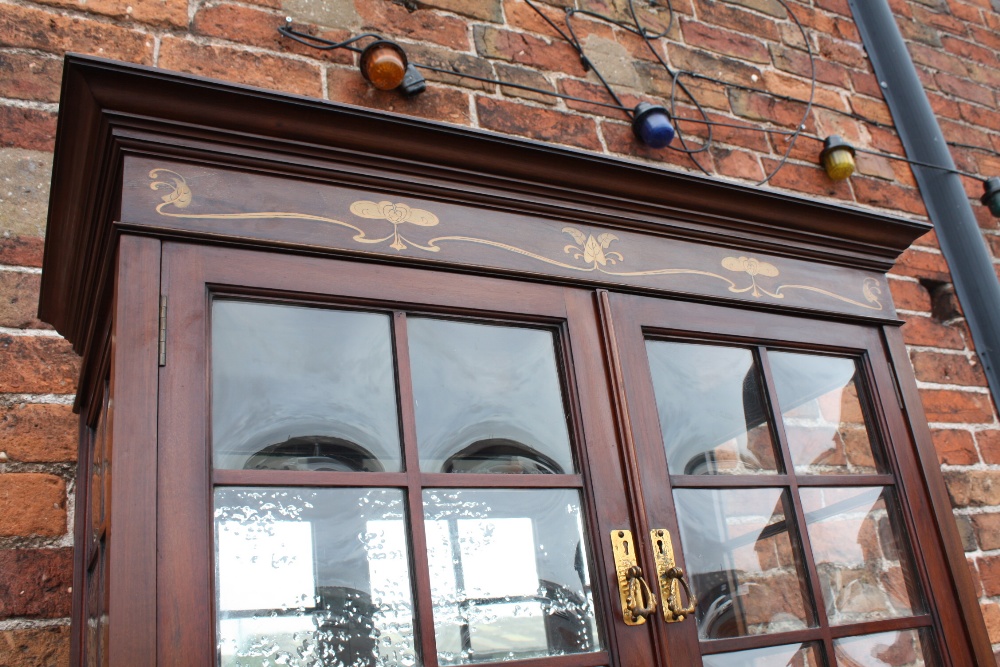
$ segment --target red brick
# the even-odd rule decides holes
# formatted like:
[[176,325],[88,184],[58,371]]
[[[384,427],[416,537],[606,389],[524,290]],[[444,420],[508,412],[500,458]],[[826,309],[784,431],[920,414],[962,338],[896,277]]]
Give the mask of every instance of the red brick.
[[969,70],[965,61],[951,54],[946,53],[942,49],[910,41],[907,46],[913,60],[917,65],[922,65],[958,76],[968,76]]
[[907,323],[902,326],[902,333],[906,344],[920,346],[931,346],[959,350],[965,348],[965,342],[959,329],[941,323],[931,317],[923,317],[914,315],[905,317]]
[[5,4],[0,16],[0,46],[37,49],[61,55],[65,52],[70,51],[144,64],[152,64],[153,48],[153,37],[137,31],[93,20],[66,16],[34,8],[17,5]]
[[935,82],[940,90],[951,95],[980,104],[992,106],[995,102],[995,95],[991,89],[972,83],[966,79],[959,78],[946,73],[937,73],[935,77]]
[[66,394],[74,392],[79,369],[79,358],[64,339],[51,337],[16,336],[0,335],[0,355],[5,361],[0,367],[0,392],[19,393],[55,393]]
[[66,533],[66,489],[64,480],[57,476],[41,473],[9,473],[0,475],[0,536],[57,536]]
[[764,72],[760,67],[753,65],[738,57],[731,58],[707,53],[701,50],[689,48],[682,45],[671,43],[668,48],[671,64],[674,68],[686,71],[708,73],[712,77],[725,81],[743,83],[750,82],[761,77]]
[[888,107],[882,100],[878,100],[862,96],[852,96],[850,99],[850,104],[853,111],[869,121],[874,121],[888,125],[892,125],[892,118]]
[[893,269],[893,274],[915,277],[921,277],[941,282],[951,282],[950,272],[943,255],[910,248],[901,255]]
[[[504,11],[507,27],[533,32],[548,38],[559,38],[558,33],[530,6],[522,0],[504,0]],[[616,38],[614,29],[607,23],[581,14],[573,17],[574,32],[581,41],[593,34],[613,42]],[[574,5],[573,0],[563,0],[563,3],[552,2],[547,4],[534,3],[553,23],[565,31],[565,7]]]
[[545,108],[532,107],[512,102],[479,97],[476,101],[478,116],[481,127],[498,132],[523,136],[535,139],[595,150],[600,150],[601,146],[597,136],[596,125],[593,120],[574,115]]
[[9,266],[41,267],[44,245],[44,239],[35,237],[18,236],[9,238],[0,236],[0,264],[5,264]]
[[40,281],[41,275],[8,271],[0,271],[0,326],[14,328],[50,328],[43,323],[36,316],[38,304]]
[[682,32],[686,43],[690,46],[702,48],[717,53],[761,64],[769,64],[771,60],[767,47],[759,40],[733,31],[716,28],[697,21],[690,21],[685,19],[681,21]]
[[766,70],[763,75],[761,89],[777,94],[799,99],[806,100],[813,94],[815,104],[821,104],[842,111],[849,111],[849,106],[840,92],[832,91],[825,87],[817,86],[815,91],[811,91],[811,80],[807,78],[794,76],[774,70]]
[[865,53],[860,45],[832,39],[825,35],[817,35],[818,49],[817,56],[821,59],[836,62],[853,69],[868,70],[869,66]]
[[947,141],[961,143],[976,146],[986,146],[990,145],[991,139],[991,135],[981,129],[970,126],[945,119],[940,119],[939,124]]
[[967,392],[956,390],[932,389],[921,389],[920,393],[928,422],[966,423],[985,423],[992,422],[993,416],[992,404],[988,394]]
[[[776,45],[772,45],[770,49],[774,65],[780,70],[806,78],[811,79],[812,68],[807,54],[800,50]],[[814,58],[816,81],[840,88],[845,88],[849,85],[851,71],[838,64]]]
[[[487,59],[471,54],[459,52],[430,45],[407,45],[407,52],[411,61],[450,71],[491,79],[503,77],[495,73]],[[438,81],[464,87],[493,92],[497,86],[492,83],[430,70],[421,70],[422,75],[429,81]],[[542,75],[532,70],[525,71],[532,71],[538,78],[545,79]],[[554,98],[548,97],[548,103],[554,102]]]
[[1000,549],[1000,513],[992,513],[973,515],[971,519],[980,548],[985,551]]
[[233,82],[317,97],[322,95],[320,71],[318,66],[297,60],[234,48],[212,45],[204,45],[183,39],[167,37],[162,40],[158,62],[162,68],[216,78],[226,79]]
[[736,125],[740,127],[713,126],[712,130],[713,136],[713,143],[737,146],[761,153],[767,153],[770,149],[766,133],[760,131],[760,125],[749,123],[718,114],[708,113],[709,121],[726,123],[728,125]]
[[972,465],[979,462],[972,435],[969,431],[961,430],[942,429],[933,431],[932,435],[934,444],[939,460],[942,464],[963,465]]
[[1000,505],[1000,472],[989,470],[970,470],[966,471],[944,471],[944,475],[946,484],[954,506],[959,507],[983,507]]
[[14,617],[55,618],[66,617],[70,615],[73,555],[71,548],[53,549],[24,549],[0,550],[0,572],[5,573],[0,579],[0,619]]
[[851,71],[851,83],[856,91],[864,95],[868,95],[872,97],[882,97],[882,89],[878,82],[878,78],[870,72],[865,72]]
[[913,6],[913,13],[914,19],[920,22],[950,33],[961,36],[966,33],[966,24],[947,13],[941,12],[933,12],[918,6]]
[[390,36],[405,37],[421,41],[425,40],[458,50],[468,50],[470,46],[466,21],[418,6],[416,10],[410,11],[398,3],[387,0],[365,0],[354,4],[363,22],[362,28]]
[[442,9],[473,18],[495,22],[503,22],[503,17],[501,0],[421,0],[419,4],[428,7]]
[[[535,70],[499,62],[494,64],[498,80],[532,87],[537,89],[555,92],[552,83],[541,74]],[[519,97],[554,106],[558,100],[554,97],[538,93],[525,89],[512,86],[500,86],[503,95],[509,97]],[[564,79],[561,81],[576,81],[572,79]],[[567,101],[567,105],[577,104]]]
[[58,7],[108,16],[123,20],[130,20],[153,25],[179,27],[186,27],[188,23],[188,0],[88,0],[83,3],[73,0],[37,0],[41,3]]
[[441,86],[429,86],[425,92],[414,97],[405,97],[394,91],[383,91],[376,89],[366,82],[356,69],[346,70],[337,68],[328,71],[328,87],[329,95],[332,100],[406,115],[423,117],[457,124],[470,125],[469,99],[467,93],[454,90]]
[[60,84],[62,73],[62,62],[56,59],[20,53],[0,53],[0,96],[18,99],[48,102],[58,101],[60,92]]
[[[564,78],[559,80],[559,93],[611,104],[615,104],[614,100],[602,85],[570,78]],[[600,115],[619,120],[629,120],[626,112],[610,107],[604,107],[571,100],[565,100],[567,107],[581,112]],[[633,108],[642,100],[632,95],[628,95],[615,90],[625,107]],[[646,101],[660,103],[656,101],[647,99]]]
[[870,205],[912,213],[918,215],[925,215],[926,211],[923,201],[918,190],[908,187],[903,187],[894,183],[890,183],[877,179],[858,177],[850,179],[858,203]]
[[1000,596],[1000,556],[988,556],[977,559],[978,567],[983,588],[984,594],[991,597],[996,596]]
[[[835,182],[830,179],[818,165],[803,165],[795,163],[786,163],[775,174],[770,183],[774,186],[809,194],[829,196],[847,200],[852,199],[850,187],[846,181]],[[764,160],[764,168],[770,174],[778,165],[779,161],[769,158]]]
[[944,116],[956,120],[962,118],[961,110],[957,101],[950,96],[934,91],[927,91],[928,99],[935,114],[939,116]]
[[[244,44],[256,46],[280,53],[295,53],[322,60],[349,65],[354,65],[354,54],[346,49],[320,51],[280,35],[275,28],[284,22],[285,15],[237,5],[224,4],[203,6],[194,17],[192,32]],[[332,41],[342,41],[351,35],[346,31],[324,31],[312,26],[296,26],[296,30]]]
[[980,601],[981,608],[990,640],[994,644],[1000,642],[1000,606],[995,603]]
[[846,16],[851,16],[851,11],[849,6],[847,0],[816,0],[815,5],[820,8],[828,11]]
[[475,26],[474,33],[477,52],[484,57],[500,59],[549,71],[562,72],[578,77],[583,78],[586,74],[577,52],[571,46],[561,39],[554,39],[550,42],[525,33],[520,33],[489,26]]
[[713,173],[714,169],[711,153],[707,152],[700,153],[692,157],[679,150],[682,146],[679,137],[674,139],[671,148],[657,149],[646,146],[635,137],[629,124],[610,122],[603,122],[601,127],[605,142],[610,152],[627,156],[633,158],[637,157],[690,170],[697,169],[694,160],[702,164],[709,173]]
[[0,147],[10,147],[44,151],[52,151],[54,147],[54,140],[56,125],[56,113],[30,108],[7,106],[0,106]]
[[768,94],[736,89],[732,89],[729,95],[732,107],[733,113],[742,117],[763,122],[769,122],[786,128],[793,129],[804,122],[809,133],[815,133],[815,123],[812,117],[804,118],[806,107],[805,103],[795,102],[778,99]]
[[23,667],[50,667],[69,664],[70,629],[68,625],[50,627],[9,630],[0,632],[0,665]]
[[1000,61],[994,51],[972,42],[960,39],[950,36],[944,36],[941,41],[945,50],[985,66],[996,67],[1000,66]]
[[78,419],[69,405],[39,404],[17,404],[12,406],[0,408],[0,451],[5,452],[11,462],[54,462],[75,461],[77,457],[77,441]]
[[698,4],[698,20],[723,28],[727,28],[745,35],[754,35],[769,41],[777,41],[779,37],[777,22],[771,17],[743,10],[716,0],[701,0]]
[[929,292],[919,283],[910,281],[894,280],[889,280],[888,284],[893,297],[893,301],[898,309],[928,313],[931,311],[931,301]]
[[982,458],[985,463],[995,465],[1000,464],[1000,431],[991,430],[977,432],[976,439]]
[[734,150],[718,146],[714,146],[711,151],[715,165],[716,171],[720,174],[732,177],[759,181],[763,179],[765,175],[759,161],[756,156],[741,149]]

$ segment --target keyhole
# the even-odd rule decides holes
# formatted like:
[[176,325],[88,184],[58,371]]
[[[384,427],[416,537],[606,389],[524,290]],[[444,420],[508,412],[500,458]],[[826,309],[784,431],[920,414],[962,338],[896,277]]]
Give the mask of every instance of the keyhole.
[[664,547],[663,540],[657,540],[656,544],[658,551],[658,553],[662,555],[664,552]]
[[629,546],[630,546],[628,541],[623,541],[623,549],[626,556],[630,555],[629,552]]

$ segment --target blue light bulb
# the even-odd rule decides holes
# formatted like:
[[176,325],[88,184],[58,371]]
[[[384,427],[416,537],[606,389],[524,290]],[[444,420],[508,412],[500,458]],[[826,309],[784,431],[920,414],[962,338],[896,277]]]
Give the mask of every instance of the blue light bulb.
[[675,130],[670,121],[669,115],[664,107],[643,102],[636,106],[632,125],[634,132],[644,144],[653,148],[663,148],[670,144],[675,135]]

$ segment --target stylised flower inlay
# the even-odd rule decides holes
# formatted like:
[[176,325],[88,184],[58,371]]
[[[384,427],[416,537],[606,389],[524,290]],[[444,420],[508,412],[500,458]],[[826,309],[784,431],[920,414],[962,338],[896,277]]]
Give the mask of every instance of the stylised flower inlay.
[[393,241],[389,246],[399,251],[407,249],[406,240],[399,232],[398,225],[408,223],[424,227],[432,227],[439,224],[439,220],[436,215],[424,209],[412,208],[406,204],[387,201],[376,202],[365,200],[353,202],[349,210],[356,216],[371,219],[385,219],[394,225]]
[[752,291],[753,297],[760,297],[762,293],[775,298],[784,298],[777,292],[770,292],[760,287],[757,282],[757,276],[774,277],[778,276],[780,272],[778,268],[772,264],[750,257],[743,256],[737,257],[728,256],[724,258],[721,263],[723,267],[731,271],[747,273],[751,278],[751,285],[745,288],[730,287],[730,291],[738,293]]
[[161,197],[163,203],[159,206],[172,205],[183,209],[192,203],[192,193],[185,180],[181,175],[173,171],[166,169],[154,169],[148,174],[152,178],[159,178],[161,174],[168,174],[172,183],[164,181],[155,181],[149,184],[152,190],[159,190],[165,187],[170,189],[169,193]]
[[745,272],[751,276],[759,275],[769,277],[775,277],[779,275],[779,269],[771,263],[764,262],[752,257],[741,256],[739,257],[727,257],[722,260],[722,266],[729,270],[739,272]]
[[564,252],[571,253],[574,259],[583,259],[585,263],[595,268],[599,266],[613,265],[624,259],[622,255],[615,251],[605,252],[613,241],[618,241],[618,237],[610,233],[603,233],[597,236],[585,234],[579,230],[572,227],[564,227],[562,231],[572,236],[578,245],[565,245]]

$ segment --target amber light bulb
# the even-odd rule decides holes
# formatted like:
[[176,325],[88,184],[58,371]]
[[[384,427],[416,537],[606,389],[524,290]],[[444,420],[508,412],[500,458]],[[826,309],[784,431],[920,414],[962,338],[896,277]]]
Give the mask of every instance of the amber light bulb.
[[835,181],[840,181],[848,178],[855,172],[855,149],[838,135],[831,135],[825,139],[823,149],[820,155],[820,161],[828,176]]
[[397,88],[403,80],[408,63],[406,55],[402,48],[395,43],[385,40],[379,40],[368,45],[361,54],[359,65],[364,78],[370,82],[373,86],[381,90],[391,90]]

